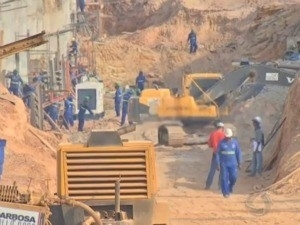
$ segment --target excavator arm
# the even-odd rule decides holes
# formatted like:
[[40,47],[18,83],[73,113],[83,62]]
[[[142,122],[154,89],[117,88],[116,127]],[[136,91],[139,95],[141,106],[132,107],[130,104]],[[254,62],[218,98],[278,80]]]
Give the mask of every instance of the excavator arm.
[[0,59],[2,59],[18,53],[24,51],[28,50],[35,47],[42,45],[48,42],[45,38],[44,35],[45,35],[45,31],[42,31],[42,32],[32,36],[22,39],[18,41],[14,42],[1,46],[0,47]]
[[[204,102],[209,102],[212,100],[216,101],[218,99],[238,89],[243,85],[248,82],[261,85],[261,86],[268,85],[274,85],[287,87],[291,86],[297,76],[294,73],[283,70],[269,66],[263,65],[248,65],[239,68],[232,72],[224,76],[224,78],[218,82],[207,91],[207,95],[204,95],[201,97]],[[209,98],[206,97],[208,94]]]

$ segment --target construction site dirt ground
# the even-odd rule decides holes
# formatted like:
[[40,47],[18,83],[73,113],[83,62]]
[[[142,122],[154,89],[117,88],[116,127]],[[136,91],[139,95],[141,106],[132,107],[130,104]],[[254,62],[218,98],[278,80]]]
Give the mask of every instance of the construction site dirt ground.
[[[231,70],[231,61],[246,57],[259,61],[276,60],[284,53],[286,37],[299,34],[299,1],[232,0],[216,1],[211,0],[199,1],[148,0],[141,4],[137,1],[126,0],[119,4],[106,5],[103,12],[111,18],[103,23],[108,38],[96,44],[93,48],[97,57],[97,69],[104,81],[107,90],[112,90],[114,82],[119,81],[123,84],[132,83],[139,69],[163,78],[169,87],[178,86],[183,74],[193,72],[220,72],[225,73]],[[217,174],[211,191],[203,190],[210,164],[211,152],[206,145],[178,148],[156,147],[156,162],[159,187],[158,197],[167,201],[170,207],[170,225],[219,224],[230,225],[251,224],[300,224],[300,197],[298,192],[300,185],[300,175],[298,171],[300,160],[297,153],[299,149],[299,119],[300,105],[297,101],[300,97],[300,85],[298,80],[286,100],[287,90],[269,87],[263,90],[262,94],[245,102],[238,103],[233,109],[231,116],[224,121],[235,128],[235,133],[241,143],[244,161],[250,160],[251,154],[249,141],[252,136],[251,118],[258,115],[262,117],[265,133],[269,134],[276,122],[282,117],[286,117],[285,122],[265,150],[265,164],[270,164],[271,170],[265,172],[261,178],[251,178],[244,172],[249,163],[243,163],[233,195],[225,200],[217,187]],[[114,116],[112,99],[105,99],[106,117],[98,121],[87,121],[84,134],[76,132],[77,120],[71,134],[65,131],[64,138],[59,138],[51,132],[45,132],[32,128],[26,116],[27,112],[20,99],[12,98],[14,103],[0,98],[0,136],[8,141],[4,171],[1,184],[11,184],[14,180],[22,190],[26,190],[30,183],[30,190],[45,191],[47,187],[46,181],[48,179],[51,193],[56,193],[56,158],[52,148],[57,149],[58,143],[84,141],[92,129],[118,129],[120,120]],[[150,140],[156,143],[156,134],[157,123],[151,122],[137,126],[137,131],[123,137],[134,140]],[[191,26],[197,30],[200,45],[197,55],[189,55],[186,39]],[[254,196],[250,194],[260,188],[266,188],[267,195]],[[82,43],[81,51],[91,51],[91,46]],[[212,129],[194,128],[196,132],[208,132]],[[9,96],[1,86],[1,95]]]
[[[170,208],[170,225],[185,224],[185,225],[200,224],[209,224],[214,225],[222,223],[228,225],[253,224],[298,224],[300,221],[300,217],[298,213],[300,205],[300,195],[295,192],[290,192],[291,196],[277,194],[284,192],[285,187],[279,186],[273,189],[269,189],[258,194],[252,194],[258,190],[269,187],[278,180],[276,174],[281,171],[281,167],[273,167],[272,170],[264,172],[263,176],[252,178],[245,171],[249,164],[247,161],[251,158],[250,141],[253,129],[251,123],[251,119],[256,115],[262,115],[264,127],[267,136],[270,133],[275,123],[281,116],[284,105],[284,100],[287,95],[287,89],[278,87],[266,87],[255,99],[251,99],[235,106],[230,117],[226,121],[226,125],[235,128],[235,133],[240,141],[243,154],[243,163],[233,195],[227,199],[223,197],[217,185],[218,173],[215,174],[214,183],[211,190],[204,190],[205,183],[210,165],[211,157],[211,151],[206,145],[196,146],[186,146],[181,148],[161,147],[156,147],[157,170],[159,189],[159,198],[168,201]],[[157,144],[157,132],[158,122],[147,122],[138,126],[136,132],[124,135],[124,139],[138,140],[143,139],[150,140]],[[265,164],[267,164],[270,157],[274,154],[275,149],[267,146],[265,152]],[[200,127],[193,130],[197,132],[207,133],[213,129],[213,127],[207,127],[204,129]],[[288,151],[282,155],[290,155]],[[272,139],[268,145],[276,140]],[[286,106],[286,111],[290,106]],[[263,113],[267,109],[268,113]],[[297,166],[292,169],[296,170]]]

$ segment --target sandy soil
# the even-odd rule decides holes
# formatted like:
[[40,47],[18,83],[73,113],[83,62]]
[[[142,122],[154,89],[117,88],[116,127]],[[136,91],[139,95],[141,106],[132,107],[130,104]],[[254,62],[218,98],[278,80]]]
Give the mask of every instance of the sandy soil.
[[[208,71],[225,73],[232,69],[231,60],[238,60],[242,57],[248,57],[253,60],[275,60],[283,55],[285,48],[285,41],[287,36],[300,34],[299,19],[299,0],[289,1],[244,0],[239,1],[233,0],[215,1],[211,0],[199,1],[150,0],[142,2],[125,0],[118,4],[105,4],[103,12],[111,17],[104,21],[105,34],[102,41],[94,46],[97,59],[97,69],[104,81],[108,90],[112,88],[115,81],[119,81],[123,84],[132,83],[137,73],[141,69],[148,73],[163,76],[168,86],[177,86],[182,74],[199,71],[204,72]],[[282,129],[269,144],[266,150],[266,164],[270,165],[271,170],[265,172],[262,178],[249,178],[244,171],[248,165],[244,162],[234,194],[231,198],[225,200],[217,189],[216,181],[211,191],[202,190],[208,172],[211,154],[207,146],[197,146],[175,149],[163,147],[157,148],[157,169],[160,190],[158,194],[159,198],[167,200],[170,206],[170,225],[217,224],[299,224],[300,220],[299,210],[300,200],[297,192],[299,187],[298,158],[298,118],[299,108],[297,102],[300,96],[299,81],[292,90],[284,111],[283,107],[286,91],[276,88],[269,88],[256,98],[236,105],[227,121],[235,126],[243,149],[245,161],[250,157],[249,142],[252,130],[250,119],[258,114],[263,118],[265,130],[268,134],[283,112],[287,118]],[[1,184],[11,184],[15,179],[21,188],[26,189],[29,177],[33,178],[30,189],[45,190],[45,179],[50,179],[51,192],[55,192],[56,182],[56,167],[54,153],[30,132],[31,127],[28,123],[25,108],[21,101],[13,97],[15,105],[0,99],[0,137],[8,140],[4,173]],[[115,129],[119,127],[119,120],[108,109],[106,118],[99,121],[88,122],[84,134],[76,133],[76,127],[71,131],[70,142],[84,141],[91,129]],[[249,199],[249,194],[258,188],[265,188],[282,179],[285,180],[272,186],[267,194],[272,201],[272,208],[268,209],[270,205],[269,200],[263,205],[261,197],[255,199],[256,207],[263,207],[265,215],[260,217],[258,210],[246,208],[246,204],[254,200]],[[138,131],[123,137],[133,139],[149,139],[155,141],[157,123],[151,123],[138,126]],[[186,43],[187,35],[192,26],[196,31],[201,45],[196,55],[190,55]],[[60,141],[52,133],[34,130],[56,148]],[[81,51],[91,52],[91,47],[82,43]],[[112,105],[111,101],[106,99],[105,104],[109,109]],[[1,93],[7,92],[0,86]],[[54,8],[53,0],[49,7]],[[275,195],[279,193],[286,195]]]

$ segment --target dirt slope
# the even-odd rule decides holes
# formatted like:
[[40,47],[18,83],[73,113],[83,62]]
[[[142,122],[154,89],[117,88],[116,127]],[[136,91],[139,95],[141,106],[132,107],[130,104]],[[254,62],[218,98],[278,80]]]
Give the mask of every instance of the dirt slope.
[[[119,81],[130,84],[140,69],[148,73],[157,74],[165,76],[169,86],[177,86],[182,75],[194,71],[228,72],[231,68],[231,61],[246,57],[256,60],[273,60],[282,56],[285,46],[286,36],[299,34],[300,28],[298,21],[299,4],[294,1],[278,1],[274,2],[262,1],[224,1],[220,4],[213,1],[206,1],[202,2],[194,1],[149,0],[143,3],[139,2],[121,1],[123,3],[105,4],[103,12],[110,17],[104,21],[105,38],[103,43],[96,46],[97,68],[109,87],[113,81]],[[191,28],[194,28],[198,35],[200,46],[198,53],[194,55],[188,54],[188,47],[186,43],[187,35]]]
[[54,135],[37,130],[30,125],[27,120],[27,113],[24,105],[21,99],[15,97],[9,94],[3,86],[0,86],[0,93],[12,99],[15,103],[15,105],[8,101],[0,98],[0,137],[7,140],[7,146],[5,150],[5,154],[4,173],[0,184],[12,184],[13,181],[17,181],[18,186],[25,190],[29,184],[30,178],[33,178],[29,189],[38,191],[41,190],[45,190],[45,180],[50,179],[50,186],[52,191],[55,191],[56,179],[56,161],[53,152],[38,139],[30,130],[34,130],[37,134],[46,140],[56,148],[59,141]]
[[299,113],[300,107],[298,101],[300,94],[300,80],[296,80],[291,90],[288,98],[286,102],[285,108],[283,112],[282,119],[285,119],[282,126],[278,132],[276,138],[274,142],[273,148],[269,149],[272,154],[270,166],[274,169],[275,175],[275,184],[271,187],[276,193],[287,194],[294,194],[299,192],[300,177],[299,164],[300,160],[299,155],[299,125],[300,127],[299,118]]

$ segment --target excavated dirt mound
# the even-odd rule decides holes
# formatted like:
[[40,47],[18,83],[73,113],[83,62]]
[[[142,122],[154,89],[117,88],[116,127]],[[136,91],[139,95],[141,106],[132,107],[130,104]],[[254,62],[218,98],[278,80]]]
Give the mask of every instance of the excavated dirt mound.
[[[12,184],[15,180],[20,188],[24,190],[30,183],[30,189],[35,191],[46,190],[46,180],[49,179],[49,186],[53,192],[56,184],[56,156],[54,151],[58,144],[59,140],[52,134],[44,132],[34,128],[28,123],[26,110],[22,100],[14,96],[10,95],[4,87],[0,85],[0,91],[2,98],[0,96],[0,137],[7,140],[7,146],[5,150],[5,157],[4,170],[1,182],[1,184]],[[53,147],[53,149],[51,149],[42,142],[41,139]]]
[[300,91],[300,79],[296,80],[291,89],[283,112],[282,119],[284,121],[280,129],[277,133],[271,150],[272,154],[272,158],[269,161],[269,166],[275,170],[276,170],[275,184],[269,187],[277,193],[286,194],[292,194],[299,191],[300,183],[300,172],[299,168],[300,164],[299,143],[300,143],[299,134],[300,123],[299,118],[300,107],[299,103]]
[[[213,1],[207,1],[199,3],[195,1],[152,0],[143,2],[138,1],[134,3],[129,1],[111,4],[104,4],[103,10],[107,18],[103,22],[104,33],[102,42],[94,47],[97,60],[97,69],[110,89],[116,81],[123,83],[133,83],[139,69],[147,73],[156,74],[164,76],[168,86],[178,86],[182,75],[186,73],[197,72],[227,72],[231,70],[231,62],[246,57],[255,60],[273,60],[282,56],[286,47],[286,37],[299,34],[300,28],[298,20],[299,5],[292,5],[293,1],[279,1],[275,2],[257,1],[225,1],[220,4]],[[188,54],[187,36],[192,26],[197,33],[199,41],[199,52],[195,55]],[[90,48],[83,47],[84,52]]]

